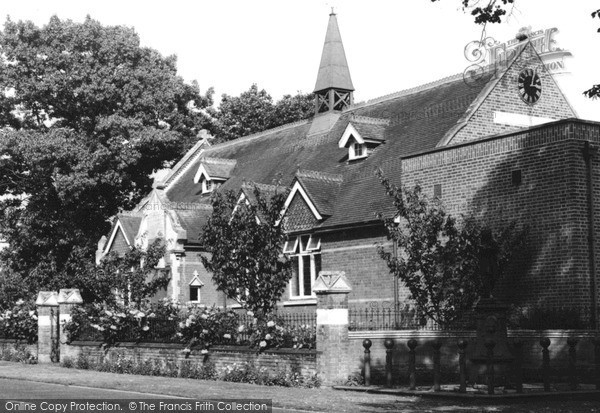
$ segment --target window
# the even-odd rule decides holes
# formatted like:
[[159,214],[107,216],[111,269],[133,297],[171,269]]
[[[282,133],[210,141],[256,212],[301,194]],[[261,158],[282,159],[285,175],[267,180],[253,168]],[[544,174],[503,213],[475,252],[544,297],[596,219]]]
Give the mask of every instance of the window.
[[442,185],[440,184],[435,184],[434,187],[434,198],[442,199]]
[[222,182],[223,181],[212,180],[202,179],[201,183],[202,185],[202,192],[203,194],[212,192],[216,189],[221,186]]
[[199,280],[197,273],[197,271],[194,271],[194,276],[190,283],[189,284],[189,301],[195,303],[200,303],[201,301],[201,288],[204,284]]
[[190,290],[189,301],[192,302],[198,302],[198,304],[201,300],[200,287],[196,286],[190,286]]
[[364,143],[360,143],[355,141],[355,142],[350,145],[349,152],[349,160],[353,160],[357,159],[364,158],[367,156],[367,149],[365,144]]
[[292,278],[290,281],[290,298],[305,298],[314,297],[312,290],[315,281],[321,269],[321,265],[320,238],[310,235],[296,236],[287,241],[284,247],[284,252],[289,254],[292,261]]
[[513,170],[512,173],[512,184],[516,186],[521,184],[522,180],[522,175],[521,170]]

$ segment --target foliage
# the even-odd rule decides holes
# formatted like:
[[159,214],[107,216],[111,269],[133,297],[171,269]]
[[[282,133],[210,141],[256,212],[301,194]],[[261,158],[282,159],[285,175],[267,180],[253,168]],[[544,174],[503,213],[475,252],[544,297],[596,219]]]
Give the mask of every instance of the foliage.
[[26,342],[30,344],[37,342],[38,328],[36,305],[32,302],[25,302],[19,299],[12,308],[0,313],[0,338],[12,339]]
[[212,200],[213,212],[201,235],[201,242],[210,254],[202,257],[202,261],[207,270],[211,271],[218,290],[223,291],[229,298],[237,300],[243,307],[259,315],[270,314],[284,290],[291,276],[291,263],[281,252],[286,237],[283,227],[279,223],[286,195],[283,191],[275,189],[269,198],[255,185],[250,201],[246,202],[242,201],[238,204],[239,197],[233,192],[217,193]]
[[[83,334],[90,334],[86,329],[92,328],[95,332],[91,338],[100,338],[104,346],[110,346],[120,341],[143,341],[149,333],[151,325],[155,319],[177,323],[179,315],[179,307],[165,300],[157,305],[153,305],[145,301],[139,305],[126,305],[115,303],[109,307],[98,303],[73,308],[70,321],[62,327],[67,332],[68,340],[72,341],[84,338],[90,339]],[[171,329],[173,337],[164,337],[164,339],[175,340],[175,331]]]
[[[506,15],[507,11],[506,6],[510,4],[514,5],[515,0],[489,0],[486,5],[479,5],[480,0],[461,0],[463,10],[470,9],[470,13],[474,18],[475,23],[480,24],[495,23],[499,23],[502,21],[502,17]],[[431,0],[433,2],[440,0]]]
[[[273,314],[268,314],[270,315],[258,318],[252,318],[252,322],[239,328],[247,329],[246,333],[249,338],[249,345],[261,351],[268,349],[277,348],[312,349],[316,347],[316,333],[314,328],[308,325],[290,326],[286,325],[283,319]],[[253,313],[249,312],[250,317],[254,317]]]
[[212,104],[212,90],[201,96],[197,84],[186,84],[176,73],[176,57],[164,57],[154,50],[140,46],[139,38],[133,29],[120,26],[104,26],[89,17],[81,24],[52,17],[47,25],[39,27],[31,22],[7,20],[0,34],[0,82],[7,93],[0,93],[0,194],[12,194],[0,200],[0,232],[10,245],[0,255],[4,267],[33,293],[41,289],[57,289],[87,269],[86,261],[92,261],[97,240],[108,231],[107,219],[121,209],[131,209],[151,188],[151,173],[180,157],[194,142],[199,131],[211,125],[202,109]]
[[[128,341],[141,342],[146,341],[180,343],[185,344],[184,353],[189,354],[194,349],[201,349],[202,354],[207,354],[212,345],[249,345],[260,351],[273,348],[314,349],[316,344],[316,332],[313,325],[287,325],[282,318],[274,316],[255,318],[253,312],[248,312],[249,321],[242,320],[236,312],[215,307],[207,308],[193,306],[181,308],[179,304],[164,300],[157,305],[144,303],[140,309],[119,304],[108,307],[98,304],[80,306],[73,308],[70,321],[64,325],[69,341],[103,341],[105,346],[113,346],[119,341]],[[169,323],[173,328],[156,328]]]
[[253,84],[248,91],[243,92],[238,96],[231,96],[223,94],[218,110],[211,113],[216,120],[216,137],[219,142],[230,140],[310,117],[314,114],[314,103],[312,94],[285,95],[275,105],[271,96],[263,89],[259,90],[257,85]]
[[17,362],[27,364],[37,364],[37,360],[36,356],[32,354],[28,347],[22,344],[16,344],[12,347],[4,347],[0,348],[0,359],[6,361]]
[[386,262],[391,272],[407,286],[419,312],[443,326],[447,326],[471,309],[481,296],[490,296],[497,280],[505,276],[515,252],[525,249],[527,229],[518,229],[514,222],[501,229],[494,229],[484,226],[472,217],[464,217],[460,226],[452,216],[446,213],[442,204],[438,199],[429,199],[423,194],[419,185],[411,189],[399,188],[392,184],[379,172],[380,179],[396,208],[396,217],[383,219],[388,238],[394,241],[398,248],[397,256],[381,247],[378,253]]
[[177,334],[181,341],[186,344],[186,352],[195,347],[200,347],[207,350],[211,345],[222,344],[235,344],[239,322],[236,313],[231,310],[222,310],[216,307],[207,308],[195,307],[191,307],[183,319],[179,323],[179,330]]
[[[157,267],[166,250],[164,243],[161,239],[157,239],[145,249],[137,247],[132,247],[124,254],[111,253],[102,259],[100,267],[93,271],[97,274],[97,278],[100,289],[92,294],[106,301],[114,301],[115,294],[111,291],[115,289],[120,292],[125,303],[130,303],[139,309],[145,299],[152,296],[162,289],[166,289],[170,279],[168,271]],[[82,288],[83,294],[92,295],[91,288]],[[84,302],[91,302],[89,301],[84,299]]]

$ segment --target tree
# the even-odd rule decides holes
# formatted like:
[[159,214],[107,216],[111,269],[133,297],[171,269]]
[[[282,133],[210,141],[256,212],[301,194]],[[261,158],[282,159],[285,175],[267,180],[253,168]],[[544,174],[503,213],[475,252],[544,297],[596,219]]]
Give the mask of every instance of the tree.
[[392,274],[400,279],[409,290],[418,310],[441,326],[447,326],[473,308],[480,298],[491,296],[496,281],[506,276],[508,267],[516,252],[523,249],[527,233],[525,229],[518,229],[514,222],[503,228],[492,229],[483,225],[471,217],[463,217],[462,226],[451,216],[446,213],[442,204],[438,199],[430,200],[423,194],[419,185],[411,189],[395,187],[379,172],[379,177],[388,194],[393,200],[397,213],[395,217],[383,219],[388,239],[393,240],[399,250],[397,256],[381,247],[378,251],[381,258],[385,260]]
[[[470,9],[471,16],[474,16],[474,23],[485,25],[488,23],[501,23],[503,18],[508,12],[509,7],[512,9],[515,5],[515,0],[488,0],[487,5],[479,6],[480,0],[460,0],[464,11]],[[589,98],[596,99],[600,94],[600,84],[596,84],[582,93]],[[592,12],[591,17],[600,19],[600,9]],[[430,0],[434,2],[441,0]],[[600,33],[600,27],[597,31]]]
[[214,274],[212,276],[217,285],[218,290],[223,291],[228,297],[237,301],[245,308],[259,315],[267,315],[273,311],[291,276],[291,264],[284,256],[282,250],[285,239],[284,229],[279,224],[286,195],[283,191],[276,190],[270,191],[270,196],[266,196],[259,187],[255,185],[251,202],[243,200],[238,203],[239,197],[233,192],[217,193],[212,201],[213,214],[205,226],[201,235],[201,243],[210,255],[201,257],[206,268]]
[[168,270],[156,268],[165,254],[166,249],[162,240],[157,239],[145,249],[134,247],[122,255],[113,252],[102,259],[100,266],[92,270],[93,278],[86,276],[87,280],[81,279],[75,280],[82,282],[81,289],[84,302],[106,302],[115,301],[115,290],[121,295],[124,302],[139,309],[145,299],[150,298],[162,289],[166,289],[170,279]]
[[223,94],[218,111],[211,111],[216,121],[216,135],[217,141],[222,142],[259,132],[292,122],[308,118],[314,113],[314,103],[312,94],[284,95],[281,100],[274,104],[271,96],[263,89],[259,90],[257,85],[253,84],[248,91],[242,92],[239,96],[235,97]]
[[71,286],[58,281],[73,279],[82,259],[93,260],[97,240],[109,230],[108,219],[121,209],[130,209],[151,189],[152,181],[149,174],[179,158],[194,142],[199,131],[212,125],[202,109],[212,104],[212,89],[202,96],[196,83],[187,84],[176,74],[175,57],[164,57],[154,50],[141,46],[137,34],[130,28],[119,26],[104,26],[88,17],[82,24],[53,17],[47,25],[39,27],[30,22],[13,22],[8,18],[0,35],[0,82],[5,90],[0,96],[0,194],[9,195],[0,199],[0,233],[10,245],[0,256],[5,272],[18,276],[33,294],[38,289]]

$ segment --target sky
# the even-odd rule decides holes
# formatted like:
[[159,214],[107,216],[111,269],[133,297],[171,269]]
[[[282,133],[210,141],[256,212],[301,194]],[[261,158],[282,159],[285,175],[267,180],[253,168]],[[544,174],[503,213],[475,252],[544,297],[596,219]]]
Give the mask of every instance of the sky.
[[[134,28],[139,35],[143,46],[154,48],[164,55],[176,54],[178,61],[178,72],[186,81],[197,80],[202,91],[214,87],[216,103],[222,94],[237,95],[255,83],[277,99],[286,94],[313,92],[329,14],[333,6],[336,13],[355,90],[355,101],[359,102],[413,87],[464,71],[471,64],[464,56],[465,45],[482,37],[482,27],[473,23],[473,18],[462,10],[460,0],[442,0],[435,2],[428,0],[251,0],[172,0],[168,1],[140,0],[0,0],[0,17],[4,21],[8,14],[12,20],[30,20],[39,25],[46,24],[52,15],[81,22],[88,15],[106,25],[126,25]],[[501,42],[512,40],[521,27],[530,26],[535,31],[556,27],[560,32],[554,36],[557,46],[574,54],[564,62],[567,73],[555,75],[559,85],[581,118],[600,121],[600,99],[592,101],[582,96],[583,91],[600,82],[598,51],[600,47],[600,19],[591,19],[591,12],[600,8],[600,0],[579,0],[568,2],[568,8],[562,0],[516,0],[516,5],[502,24],[487,25],[485,34]]]

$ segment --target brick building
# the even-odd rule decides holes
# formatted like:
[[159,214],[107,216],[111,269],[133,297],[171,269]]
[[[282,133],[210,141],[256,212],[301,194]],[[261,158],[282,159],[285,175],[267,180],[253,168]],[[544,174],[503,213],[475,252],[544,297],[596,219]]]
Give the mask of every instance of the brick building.
[[315,117],[217,145],[202,138],[132,212],[117,216],[110,236],[99,245],[99,255],[158,237],[166,238],[169,251],[165,261],[172,274],[167,296],[208,305],[226,303],[199,260],[202,248],[197,239],[211,211],[209,201],[212,191],[239,190],[246,181],[270,186],[277,181],[290,188],[284,218],[289,237],[284,250],[294,262],[294,275],[279,304],[285,308],[313,310],[317,300],[311,289],[320,270],[345,272],[353,287],[348,299],[351,307],[407,302],[407,291],[394,280],[383,260],[377,256],[376,245],[391,248],[376,213],[392,214],[392,205],[374,173],[378,168],[394,182],[410,185],[419,182],[427,194],[441,197],[451,214],[471,213],[495,225],[515,218],[531,226],[531,257],[515,276],[498,286],[496,294],[515,304],[534,306],[577,306],[589,309],[597,298],[595,276],[599,224],[598,165],[593,151],[600,140],[600,124],[579,120],[529,40],[522,40],[514,57],[475,82],[466,82],[462,74],[361,103],[353,102],[353,88],[335,13],[330,16],[315,88]]

